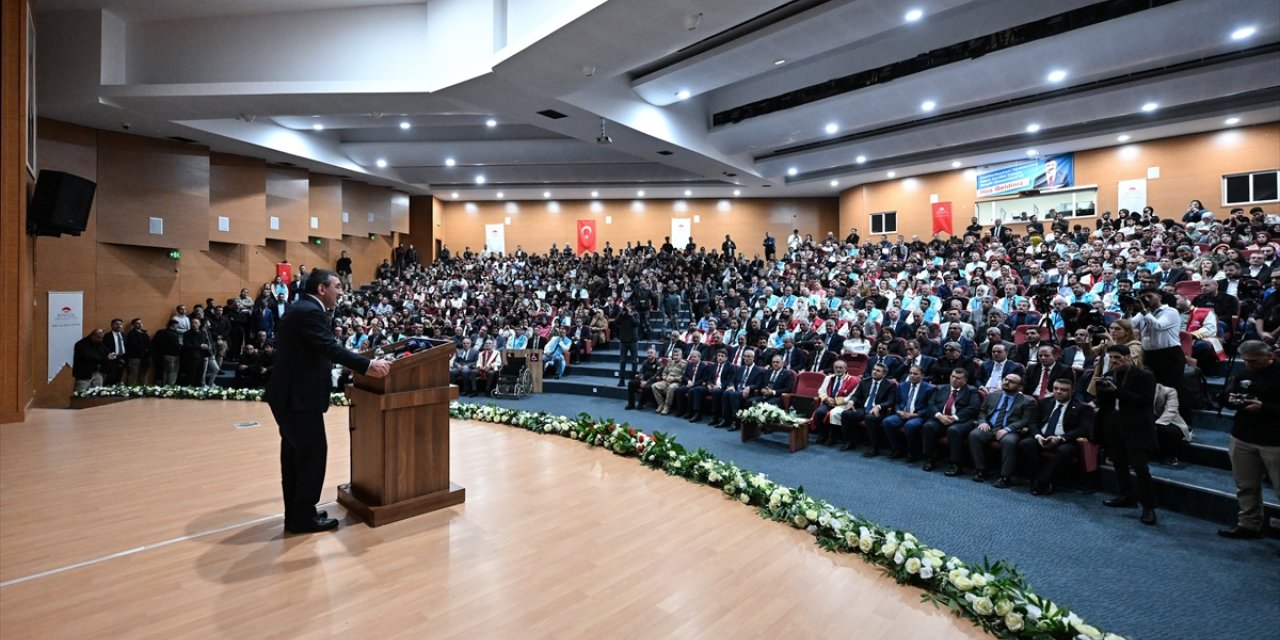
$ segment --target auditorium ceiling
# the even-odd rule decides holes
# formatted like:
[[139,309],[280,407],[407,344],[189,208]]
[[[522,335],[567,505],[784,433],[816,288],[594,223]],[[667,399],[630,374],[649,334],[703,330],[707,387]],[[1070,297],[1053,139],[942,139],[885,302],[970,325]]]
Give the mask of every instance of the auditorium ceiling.
[[1280,14],[1274,0],[910,0],[429,0],[37,0],[37,93],[39,115],[111,130],[168,138],[447,199],[526,199],[649,198],[825,196],[864,183],[1020,159],[1158,138],[1280,120]]

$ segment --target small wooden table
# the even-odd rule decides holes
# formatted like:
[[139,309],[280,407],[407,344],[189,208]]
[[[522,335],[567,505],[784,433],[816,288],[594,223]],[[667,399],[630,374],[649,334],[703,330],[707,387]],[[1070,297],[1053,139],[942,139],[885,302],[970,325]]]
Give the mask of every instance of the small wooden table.
[[[788,447],[791,454],[807,447],[810,433],[809,421],[802,422],[791,424],[770,424],[769,429],[788,432]],[[741,425],[741,441],[746,442],[759,438],[762,431],[761,425],[755,422],[743,421]]]

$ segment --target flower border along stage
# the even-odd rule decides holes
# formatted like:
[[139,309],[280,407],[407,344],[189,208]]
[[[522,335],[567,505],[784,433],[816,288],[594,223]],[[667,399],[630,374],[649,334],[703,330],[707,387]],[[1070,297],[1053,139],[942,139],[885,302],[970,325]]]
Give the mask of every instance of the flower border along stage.
[[[116,385],[113,386],[94,387],[74,392],[72,397],[79,398],[145,398],[254,401],[264,401],[265,389],[242,389],[223,387],[157,386],[136,386]],[[344,393],[330,393],[330,406],[347,406],[351,403]]]
[[808,531],[823,549],[834,552],[855,553],[899,582],[925,589],[922,600],[946,607],[998,638],[1073,640],[1124,640],[1120,636],[1099,631],[1068,610],[1034,594],[1020,571],[1005,561],[971,564],[925,545],[910,533],[889,529],[806,494],[802,487],[793,489],[776,484],[765,476],[717,459],[704,448],[689,452],[671,436],[656,432],[647,434],[611,419],[592,418],[585,412],[574,418],[495,406],[453,402],[450,406],[450,417],[517,426],[533,432],[559,435],[607,449],[618,455],[638,458],[643,465],[698,483],[718,487],[728,498],[757,507],[760,516]]

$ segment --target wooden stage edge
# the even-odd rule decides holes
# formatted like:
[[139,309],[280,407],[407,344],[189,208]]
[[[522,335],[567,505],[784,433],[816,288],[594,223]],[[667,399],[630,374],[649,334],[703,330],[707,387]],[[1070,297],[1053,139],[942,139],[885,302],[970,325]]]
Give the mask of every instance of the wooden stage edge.
[[[920,601],[920,590],[896,584],[856,556],[823,552],[807,533],[766,520],[717,491],[651,470],[628,458],[507,426],[455,420],[449,424],[451,481],[466,487],[466,502],[372,528],[340,506],[326,506],[344,525],[334,533],[283,535],[280,516],[279,437],[267,405],[253,402],[139,399],[77,411],[36,409],[22,423],[0,426],[0,626],[5,637],[75,638],[126,637],[220,638],[224,637],[639,638],[891,638],[895,640],[984,637],[971,623]],[[321,503],[331,503],[350,478],[348,410],[337,406],[325,414],[330,455]],[[260,427],[235,428],[254,420]]]

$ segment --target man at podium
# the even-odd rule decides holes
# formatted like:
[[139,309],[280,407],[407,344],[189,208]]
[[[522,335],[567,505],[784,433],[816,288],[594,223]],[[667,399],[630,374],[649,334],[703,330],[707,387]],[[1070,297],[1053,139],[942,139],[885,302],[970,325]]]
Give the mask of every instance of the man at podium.
[[346,349],[333,335],[331,314],[342,292],[340,280],[335,272],[314,268],[305,280],[303,293],[284,315],[277,329],[275,366],[265,395],[280,431],[282,485],[285,510],[284,528],[287,533],[306,533],[337,529],[338,521],[315,509],[323,486],[327,456],[327,443],[323,414],[328,410],[331,385],[330,371],[334,362],[370,376],[381,377],[388,373],[390,365],[387,361],[374,361]]

